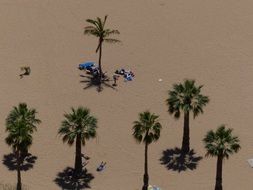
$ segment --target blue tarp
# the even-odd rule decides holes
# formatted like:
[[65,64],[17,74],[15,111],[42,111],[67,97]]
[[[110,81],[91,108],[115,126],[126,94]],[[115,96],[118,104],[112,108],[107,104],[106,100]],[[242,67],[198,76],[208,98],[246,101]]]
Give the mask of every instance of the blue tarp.
[[79,64],[79,69],[86,69],[90,67],[94,66],[95,63],[93,62],[86,62]]

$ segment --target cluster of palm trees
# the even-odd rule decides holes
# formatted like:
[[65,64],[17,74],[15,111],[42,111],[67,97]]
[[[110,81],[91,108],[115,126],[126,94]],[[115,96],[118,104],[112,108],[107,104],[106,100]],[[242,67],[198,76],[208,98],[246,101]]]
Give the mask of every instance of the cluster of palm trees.
[[[201,113],[203,113],[203,107],[206,106],[209,101],[208,97],[201,94],[201,88],[204,86],[196,86],[194,80],[186,80],[182,83],[172,85],[174,89],[169,91],[169,97],[166,101],[168,106],[168,110],[170,114],[174,115],[176,119],[180,118],[182,111],[184,116],[183,137],[181,151],[181,156],[186,155],[190,150],[190,126],[189,128],[190,113],[192,112],[194,118]],[[215,190],[222,190],[222,164],[224,158],[228,159],[231,154],[238,152],[240,148],[239,141],[238,137],[232,135],[232,129],[226,129],[224,125],[222,125],[215,131],[211,130],[207,132],[203,140],[207,152],[205,156],[213,156],[217,157],[217,164],[216,179]],[[145,145],[145,159],[144,170],[143,185],[142,190],[147,190],[149,185],[148,164],[148,158],[147,160],[148,152],[148,145],[158,140],[160,136],[160,131],[162,128],[162,126],[157,119],[160,117],[147,111],[139,114],[139,120],[134,122],[134,131],[133,135],[138,142],[143,142]]]
[[[32,108],[29,109],[26,103],[20,103],[17,107],[15,106],[6,119],[6,132],[8,132],[8,135],[5,140],[8,145],[12,147],[14,153],[17,161],[17,190],[22,190],[20,167],[21,168],[23,158],[28,155],[28,150],[32,144],[33,140],[32,133],[37,130],[37,125],[42,122],[36,116],[37,111]],[[67,142],[71,147],[75,141],[76,145],[75,162],[74,173],[74,177],[78,177],[82,171],[82,153],[81,149],[82,145],[85,145],[85,141],[91,138],[96,137],[97,119],[91,115],[89,109],[80,106],[77,109],[71,108],[71,113],[67,114],[64,114],[65,119],[63,120],[59,129],[58,134],[62,136],[63,142]]]
[[[173,89],[169,91],[169,96],[166,102],[168,106],[168,112],[177,119],[182,115],[184,116],[183,135],[181,150],[181,156],[186,155],[190,150],[190,114],[193,113],[193,118],[204,112],[203,109],[209,102],[209,98],[201,94],[201,90],[203,86],[197,86],[194,80],[186,80],[182,83],[174,84]],[[17,107],[13,107],[6,119],[6,131],[8,135],[5,140],[8,145],[11,146],[16,157],[17,163],[17,190],[22,190],[20,166],[24,157],[28,154],[28,148],[32,145],[33,139],[32,134],[37,130],[37,126],[42,121],[36,117],[37,111],[32,108],[28,108],[27,103],[20,103]],[[58,133],[62,138],[63,142],[67,142],[70,146],[75,143],[75,152],[74,177],[78,178],[83,170],[82,159],[82,145],[85,145],[86,140],[96,137],[97,122],[97,118],[91,115],[89,109],[81,106],[76,109],[72,108],[70,113],[64,114],[64,118],[59,129]],[[222,167],[223,159],[228,159],[230,155],[239,151],[240,147],[238,137],[232,135],[232,129],[227,129],[223,124],[215,131],[211,130],[207,132],[203,140],[207,152],[205,156],[213,156],[217,157],[217,165],[215,190],[222,190]],[[148,164],[148,146],[159,139],[162,126],[159,122],[159,115],[145,111],[139,114],[138,120],[133,122],[133,136],[137,142],[145,144],[143,185],[142,190],[147,190],[149,185]],[[102,81],[102,68],[101,63],[102,49],[103,41],[115,43],[120,41],[116,39],[108,38],[112,34],[119,34],[119,30],[112,30],[104,28],[107,18],[106,15],[103,21],[99,18],[93,20],[89,19],[85,20],[92,25],[85,27],[84,33],[98,37],[99,41],[96,50],[99,54],[99,78],[98,76],[99,85]]]
[[[190,112],[192,112],[194,118],[203,112],[203,107],[206,106],[209,101],[208,97],[201,94],[201,88],[204,86],[196,86],[194,80],[185,80],[183,84],[173,84],[173,90],[169,91],[169,97],[166,101],[168,106],[168,110],[176,119],[180,118],[182,112],[184,116],[183,137],[181,149],[181,155],[183,156],[190,151],[190,129],[189,124],[190,116]],[[228,158],[230,154],[237,152],[240,148],[238,137],[232,137],[232,129],[226,129],[224,125],[223,125],[218,128],[216,132],[212,131],[209,131],[203,140],[206,145],[205,147],[207,151],[207,156],[217,156],[217,169],[215,190],[222,190],[222,162],[223,158]],[[144,176],[143,180],[144,184],[142,189],[147,190],[149,178],[148,173],[148,162],[147,158],[148,150],[148,145],[153,142],[158,140],[160,135],[161,125],[157,120],[159,116],[152,114],[148,111],[139,114],[139,121],[134,121],[134,131],[133,135],[138,142],[145,142],[145,157]],[[95,20],[89,19],[85,20],[92,25],[85,27],[84,34],[92,35],[99,38],[99,42],[95,52],[99,52],[99,84],[101,83],[103,74],[101,65],[102,45],[104,41],[114,43],[121,42],[117,39],[107,38],[112,34],[120,34],[118,30],[105,29],[105,25],[107,18],[107,14],[103,21],[98,16]]]
[[[22,190],[20,166],[22,165],[22,159],[28,154],[28,150],[33,141],[32,133],[37,130],[37,125],[41,123],[41,120],[36,117],[37,111],[32,108],[28,108],[27,103],[20,103],[17,107],[13,107],[6,119],[6,131],[8,135],[5,140],[8,145],[11,146],[16,157],[17,163],[17,190]],[[203,112],[203,107],[208,103],[209,99],[208,97],[201,94],[201,90],[202,86],[196,86],[194,80],[186,80],[181,84],[174,84],[173,90],[169,91],[169,96],[166,101],[168,106],[169,113],[174,115],[178,119],[183,111],[184,117],[183,139],[182,143],[181,154],[184,155],[190,151],[189,124],[190,113],[192,112],[194,117]],[[59,129],[58,133],[62,138],[63,142],[67,142],[70,146],[74,144],[76,149],[75,153],[74,176],[78,178],[83,169],[82,162],[82,145],[85,145],[86,140],[96,137],[97,122],[97,118],[91,115],[90,110],[81,106],[76,109],[72,108],[70,113],[64,114],[64,118]],[[210,130],[205,136],[203,140],[207,151],[206,156],[213,156],[217,157],[217,166],[215,190],[222,190],[222,167],[223,159],[228,159],[230,155],[237,152],[240,148],[238,137],[232,135],[232,129],[226,129],[224,125],[221,125],[216,131]],[[145,144],[144,169],[143,185],[142,190],[147,190],[149,185],[148,164],[148,146],[159,139],[162,126],[159,120],[159,116],[148,111],[145,111],[141,113],[140,112],[138,120],[133,122],[133,136],[139,143],[143,142]]]

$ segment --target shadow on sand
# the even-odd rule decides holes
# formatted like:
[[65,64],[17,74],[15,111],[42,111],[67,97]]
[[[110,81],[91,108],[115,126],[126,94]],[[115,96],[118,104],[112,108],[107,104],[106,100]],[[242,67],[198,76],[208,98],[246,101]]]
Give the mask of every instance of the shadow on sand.
[[[28,154],[22,157],[21,159],[21,163],[22,163],[20,168],[22,172],[23,171],[26,171],[33,168],[34,165],[36,160],[37,160],[37,157],[32,155],[33,154],[28,153]],[[15,154],[11,153],[7,155],[4,155],[3,160],[2,160],[4,165],[10,170],[12,171],[17,169],[17,160]]]
[[85,80],[81,80],[80,83],[86,83],[86,85],[83,89],[85,90],[90,88],[95,87],[98,92],[101,92],[104,88],[105,87],[112,88],[110,89],[116,90],[116,88],[115,88],[108,82],[112,81],[108,78],[102,79],[101,84],[99,81],[97,77],[93,77],[92,75],[80,75],[80,77],[85,78]]
[[161,164],[166,166],[168,170],[178,171],[179,172],[188,170],[192,170],[196,169],[199,162],[202,158],[201,156],[197,156],[193,149],[191,149],[189,153],[182,153],[180,148],[175,147],[177,148],[172,149],[168,149],[164,151],[163,150],[163,155],[161,159],[160,158]]
[[78,190],[90,188],[90,186],[89,184],[94,177],[91,173],[88,173],[87,169],[84,169],[81,174],[77,177],[74,176],[74,169],[70,167],[68,167],[63,170],[63,171],[58,173],[56,179],[53,181],[64,190]]

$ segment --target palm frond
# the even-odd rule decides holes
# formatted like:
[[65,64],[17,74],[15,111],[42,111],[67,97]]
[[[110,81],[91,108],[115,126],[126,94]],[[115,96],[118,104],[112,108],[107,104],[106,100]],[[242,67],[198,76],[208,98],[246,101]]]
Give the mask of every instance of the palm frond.
[[104,28],[106,21],[108,17],[108,15],[105,15],[104,20],[102,25],[103,27]]
[[98,16],[97,19],[98,28],[100,31],[104,31],[104,29],[102,21]]
[[94,25],[97,29],[98,27],[98,22],[96,20],[88,19],[85,21],[87,22]]
[[104,31],[104,37],[108,37],[108,36],[117,34],[117,35],[121,33],[117,30],[113,30],[107,29],[105,30]]
[[100,34],[99,33],[97,30],[90,29],[86,29],[85,31],[84,29],[84,34],[87,35],[92,35],[96,37],[99,37]]
[[117,43],[122,42],[120,40],[109,38],[104,39],[105,42],[112,43]]

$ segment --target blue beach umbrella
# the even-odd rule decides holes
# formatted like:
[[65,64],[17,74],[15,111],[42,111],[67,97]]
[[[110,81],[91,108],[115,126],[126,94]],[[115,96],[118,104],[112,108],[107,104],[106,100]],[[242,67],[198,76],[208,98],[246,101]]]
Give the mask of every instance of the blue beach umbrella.
[[91,67],[95,65],[95,63],[93,62],[86,62],[79,64],[79,69],[86,69]]

